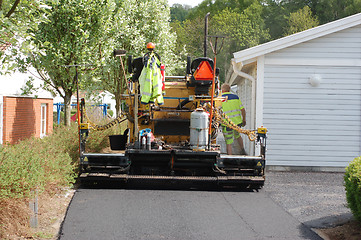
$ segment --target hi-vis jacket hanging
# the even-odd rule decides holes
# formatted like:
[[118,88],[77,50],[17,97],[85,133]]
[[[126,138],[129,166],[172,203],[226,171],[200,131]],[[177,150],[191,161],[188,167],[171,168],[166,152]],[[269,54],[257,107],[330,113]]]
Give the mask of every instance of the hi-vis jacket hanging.
[[149,58],[145,59],[144,66],[141,73],[139,80],[140,85],[141,101],[142,104],[154,103],[156,99],[158,103],[161,106],[164,102],[162,94],[162,82],[161,71],[160,67],[161,65],[160,61],[153,51],[149,53]]

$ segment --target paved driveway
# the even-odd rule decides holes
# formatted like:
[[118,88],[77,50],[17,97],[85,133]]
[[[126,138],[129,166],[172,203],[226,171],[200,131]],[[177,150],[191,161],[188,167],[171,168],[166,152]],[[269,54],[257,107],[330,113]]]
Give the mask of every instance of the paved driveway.
[[350,218],[350,212],[345,206],[345,200],[343,184],[343,174],[317,173],[300,173],[268,172],[266,187],[259,192],[233,191],[168,190],[146,189],[79,189],[76,193],[71,204],[63,226],[60,239],[183,239],[321,239],[309,228],[329,225]]

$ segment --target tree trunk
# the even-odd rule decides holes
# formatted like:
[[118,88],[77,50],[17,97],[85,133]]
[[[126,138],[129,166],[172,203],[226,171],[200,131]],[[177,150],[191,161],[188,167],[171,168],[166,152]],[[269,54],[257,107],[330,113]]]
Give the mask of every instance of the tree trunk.
[[121,114],[121,95],[123,92],[123,86],[122,88],[123,82],[123,78],[121,74],[121,71],[119,71],[119,77],[116,78],[115,98],[116,104],[115,109],[116,107],[116,115],[118,118]]
[[119,117],[121,113],[121,97],[119,93],[116,93],[115,96],[116,105],[115,106],[116,112],[116,116]]
[[71,121],[71,101],[72,93],[67,92],[65,93],[64,102],[64,125],[66,126],[70,126]]

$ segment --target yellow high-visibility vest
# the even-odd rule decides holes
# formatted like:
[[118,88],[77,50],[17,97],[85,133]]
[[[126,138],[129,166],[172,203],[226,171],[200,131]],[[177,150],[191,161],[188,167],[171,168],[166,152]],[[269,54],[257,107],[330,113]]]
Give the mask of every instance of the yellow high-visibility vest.
[[237,125],[242,123],[243,121],[241,109],[243,109],[244,108],[238,96],[229,92],[224,92],[226,93],[222,93],[222,97],[227,97],[227,100],[223,101],[222,103],[222,107],[223,113],[224,113],[229,117],[231,121]]

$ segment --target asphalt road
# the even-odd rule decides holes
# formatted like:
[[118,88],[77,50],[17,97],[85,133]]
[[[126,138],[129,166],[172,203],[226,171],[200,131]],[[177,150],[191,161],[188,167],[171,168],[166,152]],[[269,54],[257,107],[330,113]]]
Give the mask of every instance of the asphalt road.
[[310,228],[286,211],[283,206],[271,198],[266,188],[258,192],[240,191],[198,190],[170,190],[148,189],[84,189],[79,189],[75,194],[62,227],[60,235],[60,240],[75,239],[158,239],[203,240],[222,239],[227,240],[238,239],[321,239]]

